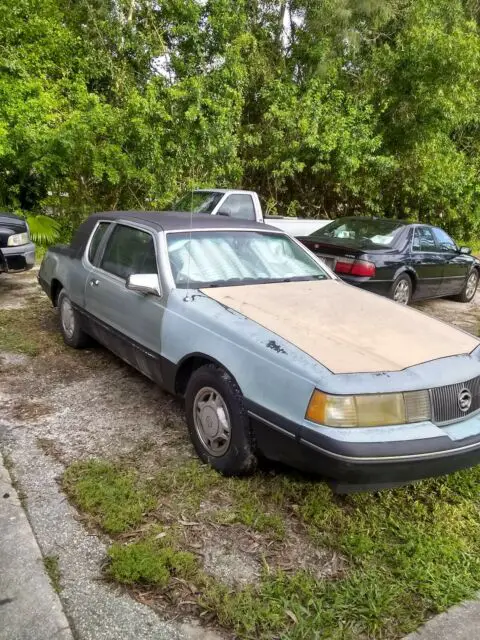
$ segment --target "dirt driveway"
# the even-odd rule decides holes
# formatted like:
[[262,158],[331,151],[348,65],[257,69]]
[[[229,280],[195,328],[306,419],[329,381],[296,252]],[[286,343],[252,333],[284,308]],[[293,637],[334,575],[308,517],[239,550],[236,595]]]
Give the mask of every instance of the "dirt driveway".
[[61,600],[78,637],[82,640],[172,640],[210,637],[192,624],[163,622],[152,610],[115,591],[100,580],[100,569],[105,557],[106,546],[102,540],[90,534],[78,521],[78,517],[59,488],[58,479],[70,461],[91,456],[141,456],[145,465],[152,463],[168,448],[179,451],[179,455],[189,455],[181,408],[173,398],[164,394],[150,382],[101,348],[77,352],[66,349],[58,335],[56,316],[36,282],[36,272],[0,277],[0,449],[25,501],[29,518],[44,556],[58,559],[62,585]]
[[[224,637],[218,632],[208,631],[193,622],[164,621],[150,609],[99,579],[107,542],[85,528],[59,488],[58,479],[70,462],[92,456],[121,459],[134,459],[144,470],[155,469],[167,455],[185,458],[194,457],[187,438],[181,404],[100,347],[78,352],[64,347],[56,326],[56,315],[36,283],[36,272],[0,278],[0,448],[23,497],[30,519],[44,556],[58,559],[62,588],[61,599],[78,638],[82,640],[150,640]],[[478,297],[473,303],[466,305],[444,300],[416,304],[416,308],[475,334],[479,333],[480,301]],[[249,557],[233,557],[234,565],[249,569]],[[226,558],[216,557],[215,564],[220,566]]]

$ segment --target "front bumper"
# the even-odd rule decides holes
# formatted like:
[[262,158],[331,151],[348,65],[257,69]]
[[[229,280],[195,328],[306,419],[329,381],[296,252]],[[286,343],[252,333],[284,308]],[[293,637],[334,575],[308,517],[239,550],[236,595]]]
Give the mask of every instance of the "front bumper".
[[35,246],[32,242],[15,247],[4,247],[0,249],[4,259],[2,262],[6,266],[6,270],[10,272],[23,271],[33,268],[35,261]]
[[413,425],[401,425],[393,428],[385,427],[355,430],[331,429],[333,438],[327,435],[328,428],[318,428],[313,425],[287,423],[283,418],[264,411],[257,406],[249,408],[260,450],[266,456],[355,489],[373,490],[446,474],[480,464],[480,412],[460,422],[443,427],[438,427],[430,422]]

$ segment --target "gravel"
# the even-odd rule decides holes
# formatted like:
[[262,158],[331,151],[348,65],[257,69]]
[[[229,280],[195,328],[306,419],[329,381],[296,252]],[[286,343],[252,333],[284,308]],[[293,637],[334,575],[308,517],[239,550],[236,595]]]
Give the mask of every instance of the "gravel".
[[[165,452],[173,448],[191,456],[179,403],[110,354],[100,348],[87,352],[61,351],[53,355],[34,358],[0,351],[1,390],[0,395],[0,449],[5,456],[24,502],[30,522],[43,555],[58,555],[62,589],[60,597],[76,639],[85,640],[219,640],[220,636],[199,626],[194,622],[170,622],[164,620],[150,608],[136,601],[123,591],[102,580],[101,571],[105,558],[108,541],[90,533],[80,522],[78,514],[61,492],[58,481],[66,464],[75,459],[93,456],[138,456],[142,464],[158,464]],[[41,294],[34,282],[34,273],[21,276],[2,276],[0,289],[1,309],[7,294],[8,309],[20,309]],[[15,305],[12,298],[16,284]]]

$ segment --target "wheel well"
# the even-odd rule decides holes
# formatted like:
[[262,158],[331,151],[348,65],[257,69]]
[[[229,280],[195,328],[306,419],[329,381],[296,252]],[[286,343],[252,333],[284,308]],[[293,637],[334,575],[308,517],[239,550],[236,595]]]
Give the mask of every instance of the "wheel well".
[[175,384],[174,389],[175,393],[182,396],[184,395],[189,381],[193,373],[204,365],[212,364],[225,369],[221,364],[214,359],[203,355],[195,355],[187,358],[180,366],[175,376]]
[[62,283],[58,280],[57,279],[53,279],[51,283],[51,299],[54,306],[56,307],[57,305],[58,296],[63,287]]
[[412,283],[412,294],[415,290],[417,285],[417,277],[415,272],[408,269],[405,269],[405,270],[398,274],[397,277],[401,276],[402,275],[407,275],[410,279]]

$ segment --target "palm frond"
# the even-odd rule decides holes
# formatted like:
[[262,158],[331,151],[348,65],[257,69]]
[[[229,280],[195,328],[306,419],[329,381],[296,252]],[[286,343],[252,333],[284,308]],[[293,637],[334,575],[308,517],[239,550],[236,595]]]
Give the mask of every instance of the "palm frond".
[[29,226],[32,239],[35,242],[42,245],[48,245],[54,243],[60,237],[60,227],[58,222],[49,216],[43,215],[32,215],[27,217],[27,222]]

